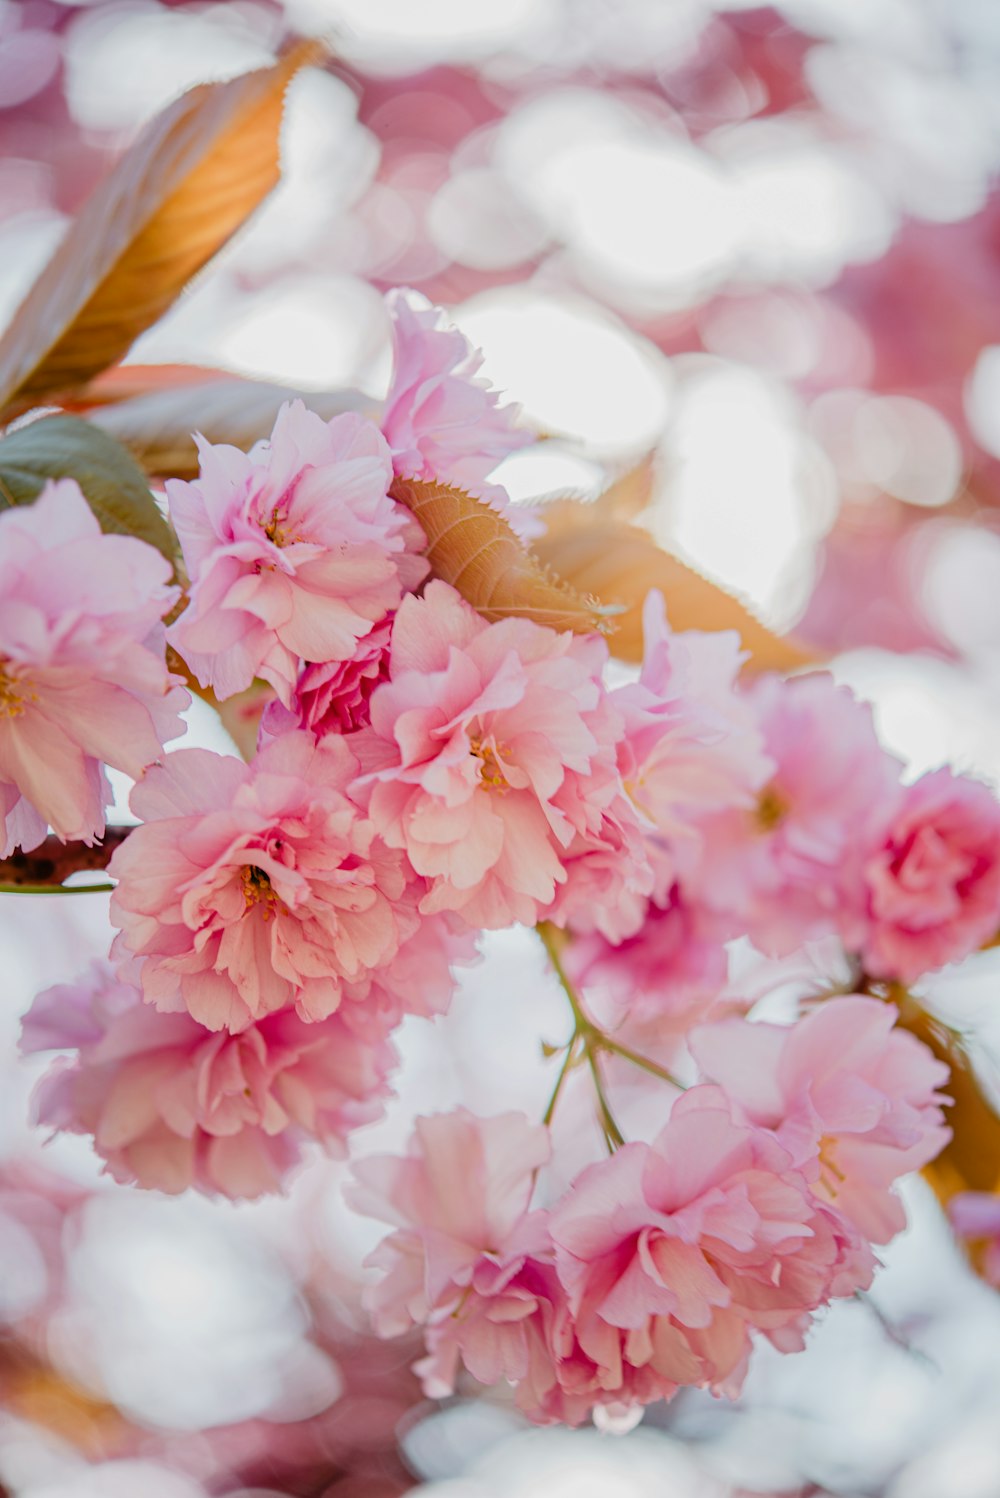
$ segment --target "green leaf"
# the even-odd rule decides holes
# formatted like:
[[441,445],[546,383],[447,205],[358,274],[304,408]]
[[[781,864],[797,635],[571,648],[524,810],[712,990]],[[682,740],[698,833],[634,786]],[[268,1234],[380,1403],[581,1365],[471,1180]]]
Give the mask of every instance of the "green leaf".
[[33,421],[0,439],[0,509],[32,503],[49,479],[72,478],[78,483],[103,531],[134,536],[156,547],[176,568],[178,552],[174,536],[155,501],[141,468],[119,443],[86,420],[58,414]]

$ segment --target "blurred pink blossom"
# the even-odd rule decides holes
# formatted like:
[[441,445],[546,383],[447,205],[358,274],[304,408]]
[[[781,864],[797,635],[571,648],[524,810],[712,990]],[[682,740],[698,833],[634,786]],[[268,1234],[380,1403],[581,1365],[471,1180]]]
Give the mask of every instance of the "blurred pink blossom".
[[575,934],[562,958],[568,973],[592,1000],[604,998],[610,1002],[613,1029],[623,1019],[630,1022],[652,1020],[689,1025],[725,984],[727,974],[726,929],[716,914],[688,901],[676,881],[649,899],[639,925],[617,944],[598,933]]
[[394,1227],[366,1262],[385,1271],[383,1279],[370,1290],[369,1303],[377,1329],[383,1336],[396,1335],[425,1320],[440,1303],[449,1303],[467,1287],[483,1254],[496,1258],[527,1212],[537,1169],[547,1161],[550,1151],[549,1131],[516,1112],[483,1119],[462,1108],[453,1113],[417,1118],[406,1157],[374,1155],[356,1162],[348,1198],[354,1209]]
[[989,787],[943,767],[908,786],[881,846],[871,854],[865,866],[866,910],[860,919],[861,955],[866,967],[874,976],[908,982],[947,963],[963,959],[1000,932],[1000,805]]
[[693,895],[721,914],[736,918],[758,948],[769,956],[784,956],[806,941],[839,932],[856,907],[863,880],[863,866],[899,794],[899,763],[879,744],[870,709],[823,672],[785,680],[774,675],[758,679],[746,692],[764,736],[765,750],[777,767],[751,809],[722,812],[702,821],[703,849],[697,872],[686,880]]
[[339,1012],[345,1024],[366,1039],[388,1034],[408,1014],[429,1018],[448,1012],[455,989],[455,968],[467,966],[477,959],[476,933],[451,911],[420,915],[416,911],[424,885],[417,880],[408,886],[401,901],[403,908],[412,910],[415,929],[404,939],[392,960],[355,981],[345,981],[342,987],[342,1002]]
[[565,881],[557,887],[553,902],[542,911],[545,919],[560,927],[572,928],[573,932],[599,932],[609,941],[620,940],[640,925],[647,898],[654,886],[655,870],[639,819],[628,797],[620,791],[603,811],[596,830],[576,833],[562,858]]
[[956,1234],[970,1246],[980,1250],[981,1273],[988,1283],[1000,1289],[1000,1198],[991,1192],[965,1191],[957,1194],[948,1202],[947,1211],[948,1217]]
[[615,690],[612,699],[626,721],[625,734],[619,749],[619,763],[626,792],[656,831],[674,847],[696,837],[697,821],[712,812],[754,806],[759,791],[774,771],[774,761],[765,748],[762,731],[751,704],[736,690],[739,673],[746,656],[735,632],[670,631],[662,594],[652,589],[643,608],[644,656],[639,681]]

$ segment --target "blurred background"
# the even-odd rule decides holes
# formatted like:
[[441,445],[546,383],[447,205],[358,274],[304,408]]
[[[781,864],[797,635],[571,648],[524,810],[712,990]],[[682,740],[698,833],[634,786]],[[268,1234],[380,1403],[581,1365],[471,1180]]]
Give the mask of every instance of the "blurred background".
[[[647,523],[677,553],[751,601],[764,620],[829,654],[836,674],[874,702],[883,739],[917,772],[945,761],[1000,782],[1000,4],[995,0],[793,0],[769,8],[695,0],[243,0],[214,4],[121,0],[0,0],[0,326],[4,323],[71,218],[143,122],[188,85],[265,63],[290,31],[331,35],[336,61],[298,77],[289,93],[283,186],[132,357],[216,365],[308,389],[385,389],[390,349],[381,292],[408,284],[447,306],[544,440],[509,459],[498,473],[516,498],[597,493],[608,475],[655,451],[658,483]],[[761,1353],[737,1405],[687,1393],[628,1433],[530,1431],[501,1393],[428,1404],[408,1369],[415,1346],[371,1339],[359,1308],[360,1262],[379,1234],[339,1200],[343,1166],[317,1161],[285,1200],[237,1207],[108,1187],[84,1141],[63,1139],[44,1149],[25,1123],[33,1066],[13,1060],[18,1018],[40,987],[69,978],[108,942],[103,896],[4,903],[0,1067],[0,1492],[13,1498],[333,1498],[740,1498],[750,1494],[860,1498],[997,1498],[1000,1493],[1000,1301],[968,1273],[921,1181],[907,1192],[914,1226],[891,1247],[872,1296],[829,1313],[800,1357]],[[359,1152],[396,1147],[414,1113],[463,1103],[541,1113],[550,1086],[537,1041],[564,1039],[565,1020],[530,932],[490,938],[446,1022],[407,1022],[399,1097],[386,1121],[358,1135]],[[1000,961],[987,953],[936,980],[928,996],[940,1014],[976,1030],[983,1059],[1000,1051]],[[807,981],[772,968],[740,970],[741,992]],[[191,719],[196,741],[226,747],[208,711]],[[587,1127],[587,1098],[570,1096],[566,1127]]]

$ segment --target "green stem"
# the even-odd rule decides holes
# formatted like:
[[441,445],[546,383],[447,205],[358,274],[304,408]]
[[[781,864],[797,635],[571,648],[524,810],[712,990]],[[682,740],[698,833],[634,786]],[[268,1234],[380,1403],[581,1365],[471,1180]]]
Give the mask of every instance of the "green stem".
[[608,1103],[598,1063],[599,1052],[603,1051],[614,1054],[647,1073],[680,1089],[683,1085],[665,1068],[604,1033],[586,1014],[559,955],[566,936],[547,922],[541,922],[535,927],[570,1006],[574,1022],[574,1031],[566,1047],[564,1059],[543,1119],[545,1125],[550,1124],[566,1077],[572,1067],[582,1059],[586,1060],[593,1081],[598,1117],[605,1142],[611,1152],[626,1142]]
[[677,1080],[672,1073],[654,1061],[634,1051],[607,1035],[602,1033],[594,1042],[594,1046],[618,1055],[635,1066],[683,1091],[685,1086]]
[[612,1113],[605,1094],[595,1049],[592,1045],[587,1045],[585,1051],[587,1061],[592,1077],[598,1108],[598,1113],[604,1138],[610,1154],[626,1143],[625,1139]]
[[547,922],[540,922],[536,929],[570,1006],[574,1021],[574,1031],[567,1045],[564,1060],[543,1121],[547,1125],[551,1122],[565,1077],[582,1052],[591,1073],[595,1092],[598,1117],[603,1137],[610,1153],[626,1142],[608,1104],[595,1054],[602,1034],[585,1014],[560,957],[561,933]]
[[106,883],[70,886],[37,884],[22,884],[0,883],[0,893],[63,895],[72,895],[84,893],[109,892],[115,890],[115,885]]
[[564,1058],[558,1074],[554,1088],[542,1120],[543,1125],[547,1127],[551,1123],[564,1082],[569,1072],[579,1059],[577,1044],[578,1036],[576,1032],[566,1047]]
[[550,962],[569,1002],[574,1018],[576,1035],[588,1035],[600,1033],[585,1014],[576,995],[574,987],[565,970],[559,952],[559,940],[561,933],[547,922],[540,922],[535,928],[544,946]]

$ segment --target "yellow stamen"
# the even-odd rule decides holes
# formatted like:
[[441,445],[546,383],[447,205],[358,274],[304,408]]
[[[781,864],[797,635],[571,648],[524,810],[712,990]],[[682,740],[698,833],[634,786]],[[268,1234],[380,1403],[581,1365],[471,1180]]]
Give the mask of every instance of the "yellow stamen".
[[246,908],[250,909],[259,904],[263,905],[262,916],[266,923],[273,914],[278,902],[268,875],[256,866],[243,866],[241,873],[241,880]]
[[470,737],[470,753],[481,762],[479,771],[481,787],[487,790],[497,790],[503,795],[509,788],[498,755],[509,752],[505,744],[494,748],[492,744],[483,742],[479,737],[474,736]]
[[835,1136],[821,1136],[818,1158],[821,1167],[820,1184],[832,1201],[836,1198],[839,1188],[846,1180],[846,1176],[836,1163],[834,1156],[837,1141]]
[[273,544],[279,548],[283,548],[287,543],[288,538],[283,528],[282,522],[287,518],[280,514],[279,508],[276,504],[269,520],[263,527],[265,533]]
[[760,793],[754,815],[757,828],[763,832],[771,832],[783,821],[788,809],[784,801],[773,785],[769,785]]
[[0,656],[0,718],[5,717],[16,718],[22,716],[25,710],[25,703],[38,700],[23,675],[23,668],[18,667],[6,657]]

